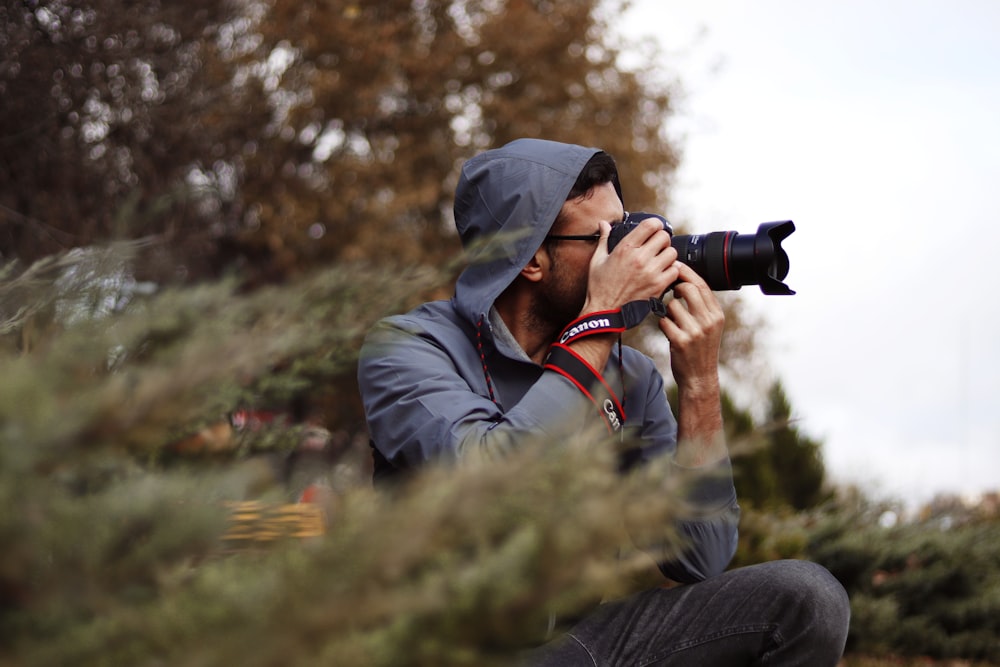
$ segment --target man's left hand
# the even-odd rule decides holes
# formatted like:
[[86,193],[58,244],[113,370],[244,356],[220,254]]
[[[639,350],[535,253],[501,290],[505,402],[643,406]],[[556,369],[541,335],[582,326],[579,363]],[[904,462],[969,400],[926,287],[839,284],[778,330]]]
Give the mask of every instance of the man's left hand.
[[725,321],[724,313],[714,293],[703,279],[690,266],[676,261],[674,265],[679,269],[681,282],[674,287],[674,298],[666,303],[667,315],[659,321],[660,328],[670,343],[671,368],[679,389],[698,392],[702,388],[712,391],[718,391],[718,372],[719,354]]

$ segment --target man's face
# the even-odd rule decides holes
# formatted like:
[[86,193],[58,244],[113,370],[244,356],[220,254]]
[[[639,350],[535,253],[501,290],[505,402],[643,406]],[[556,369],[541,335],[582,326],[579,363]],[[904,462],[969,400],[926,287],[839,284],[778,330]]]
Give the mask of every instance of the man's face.
[[[578,316],[586,300],[590,261],[597,246],[596,240],[552,240],[547,243],[550,263],[549,271],[541,285],[539,301],[534,316],[562,327]],[[599,224],[602,220],[612,224],[620,222],[624,215],[623,206],[612,183],[606,183],[595,187],[583,197],[565,202],[560,215],[551,231],[550,235],[587,235],[600,233]]]

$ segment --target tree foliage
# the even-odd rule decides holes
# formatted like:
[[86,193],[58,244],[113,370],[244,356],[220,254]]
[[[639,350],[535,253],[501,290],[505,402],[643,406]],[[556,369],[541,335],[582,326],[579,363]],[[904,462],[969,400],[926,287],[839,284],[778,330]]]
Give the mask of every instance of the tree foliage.
[[151,2],[134,5],[115,0],[20,3],[2,10],[4,48],[0,69],[0,92],[6,101],[0,113],[0,254],[29,261],[57,251],[94,242],[156,235],[165,241],[140,268],[153,280],[198,279],[235,265],[250,282],[281,279],[311,265],[363,257],[434,263],[457,249],[450,221],[451,196],[459,162],[480,150],[520,136],[537,136],[602,146],[620,160],[630,205],[662,207],[677,154],[663,134],[663,121],[671,112],[669,92],[644,71],[623,71],[605,19],[621,10],[620,2],[390,0],[378,3],[209,0],[192,11],[186,4]]
[[852,614],[847,646],[848,655],[880,656],[886,659],[862,663],[887,664],[949,664],[959,660],[962,664],[993,665],[1000,663],[1000,519],[995,499],[978,507],[952,503],[942,513],[930,513],[905,521],[903,509],[898,503],[874,500],[854,488],[841,487],[821,505],[806,511],[771,509],[767,511],[744,505],[740,528],[740,545],[734,565],[740,566],[780,558],[803,558],[823,564],[844,586],[850,598]]
[[269,118],[258,79],[233,76],[245,61],[246,23],[240,3],[217,0],[199,4],[94,0],[78,3],[55,1],[8,3],[1,9],[0,92],[5,101],[0,112],[0,256],[29,262],[48,254],[101,241],[159,235],[176,251],[148,270],[159,279],[175,278],[175,261],[203,274],[210,273],[212,248],[225,233],[219,203],[234,199],[235,177],[229,168]]
[[825,565],[844,584],[852,599],[852,620],[848,648],[869,653],[892,653],[904,655],[987,660],[994,664],[1000,661],[1000,520],[994,505],[993,514],[964,510],[963,520],[943,523],[934,518],[886,525],[880,520],[887,512],[895,516],[898,508],[868,500],[857,494],[842,494],[810,528],[809,556]]
[[[799,432],[794,422],[790,403],[780,382],[775,382],[770,388],[765,419],[756,436],[759,443],[753,443],[738,453],[736,461],[738,489],[741,499],[761,508],[789,507],[795,510],[803,510],[815,507],[827,498],[828,489],[824,488],[825,467],[821,457],[820,443]],[[747,424],[747,417],[733,414],[734,419],[729,420],[737,438],[756,434],[752,422]],[[737,412],[731,403],[728,409]]]
[[[282,285],[242,293],[231,280],[145,294],[117,278],[127,245],[53,257],[2,284],[0,310],[26,316],[35,305],[52,313],[30,352],[23,352],[11,327],[0,350],[0,484],[0,540],[5,546],[0,564],[0,661],[6,664],[190,663],[392,665],[507,665],[520,648],[542,639],[550,609],[570,617],[595,599],[648,585],[649,558],[633,550],[622,524],[661,526],[688,510],[655,467],[620,478],[610,450],[589,443],[528,445],[508,460],[458,470],[433,469],[394,496],[375,496],[357,473],[345,482],[332,467],[322,473],[331,492],[320,501],[331,526],[325,535],[305,541],[232,543],[230,501],[288,502],[298,496],[284,463],[302,442],[292,427],[276,440],[249,432],[232,447],[214,451],[174,451],[179,426],[209,423],[220,413],[301,387],[328,388],[329,379],[353,368],[359,337],[376,318],[446,280],[449,273],[399,269],[390,273],[362,262],[317,272]],[[849,645],[857,651],[997,660],[998,576],[996,516],[932,514],[922,523],[882,527],[884,507],[844,494],[806,513],[745,503],[738,565],[782,557],[807,557],[826,565],[851,592],[854,618]],[[733,443],[760,443],[778,431],[756,428],[751,417],[727,402],[727,421]],[[367,449],[359,423],[339,464]],[[787,404],[777,401],[770,415],[787,414]]]
[[[280,505],[294,500],[291,476],[283,465],[302,442],[292,436],[276,442],[253,432],[232,448],[177,451],[178,425],[198,425],[265,393],[306,382],[315,387],[354,366],[360,337],[375,320],[448,276],[448,271],[384,270],[360,263],[316,272],[284,285],[240,293],[231,280],[138,295],[96,312],[72,296],[88,293],[91,273],[67,270],[88,258],[75,253],[28,272],[32,280],[2,294],[4,304],[66,301],[29,355],[13,344],[0,347],[0,534],[0,661],[4,664],[203,664],[474,665],[507,664],[520,648],[544,640],[550,610],[569,618],[602,596],[626,593],[653,561],[632,549],[624,525],[666,527],[687,509],[656,465],[623,477],[604,439],[527,443],[505,460],[455,469],[430,469],[394,494],[376,496],[357,476],[340,485],[331,467],[322,474],[328,493],[317,500],[332,528],[310,541],[233,543],[230,502],[249,500]],[[664,527],[649,539],[677,547],[678,540]]]

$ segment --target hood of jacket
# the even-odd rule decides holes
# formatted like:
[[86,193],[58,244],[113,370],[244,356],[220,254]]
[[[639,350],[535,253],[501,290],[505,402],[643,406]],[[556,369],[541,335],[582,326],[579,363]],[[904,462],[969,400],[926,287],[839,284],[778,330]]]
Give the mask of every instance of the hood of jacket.
[[541,245],[552,226],[576,180],[588,161],[599,149],[536,139],[518,139],[500,148],[485,152],[468,160],[463,167],[457,187],[454,208],[455,222],[463,245],[470,254],[470,263],[457,280],[453,302],[455,309],[474,326],[487,314],[498,296],[509,286]]

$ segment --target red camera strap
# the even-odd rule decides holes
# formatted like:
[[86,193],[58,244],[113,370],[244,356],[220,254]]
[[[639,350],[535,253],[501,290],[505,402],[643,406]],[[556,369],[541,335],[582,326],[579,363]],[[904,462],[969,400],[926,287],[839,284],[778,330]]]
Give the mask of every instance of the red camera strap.
[[[599,372],[564,343],[554,343],[550,349],[544,368],[558,373],[572,382],[597,408],[610,433],[620,432],[623,427],[626,417],[621,403]],[[577,338],[587,334],[578,334]]]
[[627,327],[621,309],[607,311],[600,311],[583,316],[570,323],[561,333],[557,342],[564,345],[590,335],[614,333],[619,334],[625,331]]

